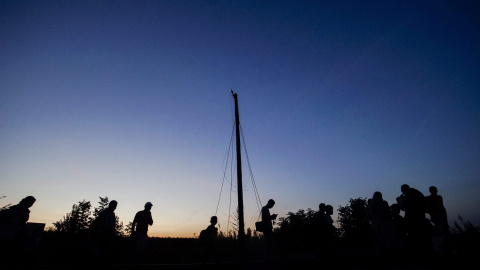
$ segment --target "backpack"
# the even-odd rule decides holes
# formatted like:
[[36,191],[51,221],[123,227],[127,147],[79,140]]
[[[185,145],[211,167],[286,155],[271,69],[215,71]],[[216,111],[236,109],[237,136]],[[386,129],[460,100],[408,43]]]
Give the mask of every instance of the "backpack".
[[205,229],[201,231],[199,235],[199,239],[200,245],[204,245],[206,241],[207,235],[207,230]]

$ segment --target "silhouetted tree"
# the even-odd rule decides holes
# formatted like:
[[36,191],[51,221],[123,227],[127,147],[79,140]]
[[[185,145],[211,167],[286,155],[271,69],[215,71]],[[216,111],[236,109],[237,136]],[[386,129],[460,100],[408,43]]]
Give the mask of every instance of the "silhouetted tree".
[[125,236],[130,236],[132,232],[132,228],[133,224],[132,222],[128,222],[128,224],[124,226],[124,227],[123,231]]
[[312,233],[312,223],[315,211],[309,208],[308,207],[307,211],[300,209],[295,213],[291,212],[287,213],[286,217],[279,217],[279,227],[275,229],[276,238],[279,239],[275,242],[280,243],[288,243],[288,247],[285,248],[296,249],[296,250],[301,249],[310,248],[311,244],[313,244],[311,235]]
[[337,221],[340,227],[339,229],[341,234],[341,240],[345,246],[353,248],[373,248],[373,239],[372,237],[370,223],[368,219],[366,210],[367,202],[367,198],[359,198],[355,199],[350,199],[348,204],[344,207],[340,206],[338,209],[338,217]]
[[98,216],[99,216],[101,212],[107,208],[108,208],[109,202],[109,201],[108,197],[103,197],[105,198],[99,197],[100,201],[98,202],[99,206],[95,208],[93,214],[95,220]]
[[115,228],[115,232],[117,236],[124,237],[128,235],[130,235],[125,233],[123,222],[120,222],[118,216],[115,216],[115,223],[116,221]]
[[66,214],[62,219],[54,223],[53,224],[57,232],[76,233],[85,232],[89,228],[91,223],[93,219],[90,217],[91,213],[91,205],[89,201],[83,200],[77,204],[73,204],[71,212]]
[[295,213],[291,212],[287,213],[287,216],[279,218],[279,228],[275,231],[282,232],[288,232],[286,233],[294,232],[298,232],[310,229],[310,225],[314,215],[315,211],[309,208],[308,207],[307,211],[300,209]]

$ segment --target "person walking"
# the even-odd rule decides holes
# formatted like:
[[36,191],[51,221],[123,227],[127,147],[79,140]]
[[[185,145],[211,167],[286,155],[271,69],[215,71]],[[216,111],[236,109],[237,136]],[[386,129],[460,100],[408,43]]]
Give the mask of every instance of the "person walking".
[[263,206],[261,210],[262,222],[265,245],[264,252],[264,262],[269,262],[272,260],[273,242],[273,227],[272,220],[274,223],[277,216],[277,214],[270,214],[270,209],[275,205],[275,201],[271,198],[267,203],[267,205]]
[[210,220],[210,225],[206,228],[204,233],[205,233],[204,237],[202,244],[204,251],[202,262],[203,265],[207,265],[206,264],[212,256],[214,260],[217,265],[219,263],[218,258],[216,243],[216,239],[218,232],[218,228],[215,227],[216,223],[217,225],[218,220],[216,216],[212,216]]
[[109,201],[108,207],[104,209],[100,212],[98,216],[93,222],[91,228],[91,236],[92,244],[94,252],[97,256],[97,258],[101,264],[110,264],[113,257],[115,247],[116,233],[116,216],[114,212],[116,209],[118,204],[116,200]]
[[430,186],[429,189],[430,195],[426,197],[427,210],[426,211],[430,217],[430,221],[434,224],[432,236],[432,242],[434,250],[438,253],[443,253],[448,251],[448,240],[450,233],[448,224],[447,213],[443,203],[443,199],[442,196],[438,195],[438,189],[434,186]]
[[322,247],[323,245],[322,251],[324,255],[324,264],[328,266],[332,266],[337,252],[337,229],[333,224],[333,220],[331,216],[333,215],[333,205],[326,205],[325,208],[326,211],[324,221],[322,236],[322,242],[323,240]]
[[313,240],[317,246],[318,244],[321,249],[322,242],[323,244],[322,234],[325,230],[325,225],[326,207],[325,203],[320,203],[319,206],[319,210],[314,214],[313,218],[312,235]]
[[32,207],[36,200],[34,196],[27,196],[21,200],[18,204],[11,206],[4,210],[0,211],[0,254],[5,256],[4,260],[1,260],[0,265],[1,267],[4,263],[7,265],[18,265],[24,262],[26,253],[25,246],[27,235],[27,224],[30,212],[29,208]]
[[375,191],[372,198],[368,200],[367,211],[368,216],[371,221],[371,228],[375,244],[377,251],[381,253],[388,252],[394,252],[399,251],[404,249],[402,241],[394,226],[392,219],[392,214],[390,210],[389,204],[384,200],[381,192]]
[[134,218],[132,225],[131,234],[134,239],[135,244],[134,257],[135,263],[138,263],[144,257],[148,244],[148,226],[152,226],[153,222],[152,216],[150,211],[153,205],[151,202],[147,202],[144,207],[144,210],[137,212]]
[[425,216],[426,208],[426,203],[425,196],[421,192],[414,188],[411,188],[408,184],[403,184],[401,187],[402,196],[397,197],[397,202],[400,207],[405,213],[404,217],[407,230],[407,241],[408,239],[407,247],[413,252],[418,252],[422,253],[431,251],[431,243]]
[[394,225],[395,229],[400,237],[404,246],[406,246],[407,241],[407,237],[406,226],[404,218],[400,214],[401,210],[398,204],[396,203],[395,203],[390,206],[390,208],[392,215],[392,221]]
[[426,197],[427,211],[425,211],[429,214],[431,222],[436,226],[440,228],[444,233],[448,233],[448,224],[447,213],[443,203],[443,199],[442,196],[438,195],[438,189],[434,186],[430,186],[429,189],[430,195]]
[[315,213],[313,218],[314,220],[315,227],[317,227],[316,229],[318,230],[318,226],[322,226],[324,222],[325,217],[326,207],[325,203],[320,203],[319,206],[319,210]]

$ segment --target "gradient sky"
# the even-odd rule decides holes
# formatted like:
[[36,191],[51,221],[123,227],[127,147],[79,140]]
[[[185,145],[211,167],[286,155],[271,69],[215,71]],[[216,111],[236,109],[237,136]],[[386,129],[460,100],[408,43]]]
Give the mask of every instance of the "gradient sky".
[[[234,120],[234,104],[230,89],[238,93],[241,124],[253,175],[263,205],[272,197],[277,203],[271,212],[284,216],[299,209],[317,209],[320,202],[333,205],[335,210],[348,204],[350,198],[370,198],[375,191],[380,191],[391,205],[400,194],[400,186],[406,183],[428,195],[428,186],[435,185],[443,197],[451,223],[460,215],[478,225],[480,220],[480,9],[476,1],[73,1],[1,1],[0,6],[0,197],[0,206],[18,203],[24,196],[33,195],[38,199],[31,211],[30,221],[46,223],[49,227],[71,210],[72,205],[86,199],[96,206],[100,196],[118,200],[117,216],[126,224],[151,200],[154,224],[149,231],[150,236],[191,237],[209,224],[210,216],[215,214]],[[236,186],[230,187],[230,174],[228,170],[218,210],[220,229],[226,231],[229,210],[236,208]],[[259,215],[245,158],[243,159],[244,191],[246,227],[252,227]]]

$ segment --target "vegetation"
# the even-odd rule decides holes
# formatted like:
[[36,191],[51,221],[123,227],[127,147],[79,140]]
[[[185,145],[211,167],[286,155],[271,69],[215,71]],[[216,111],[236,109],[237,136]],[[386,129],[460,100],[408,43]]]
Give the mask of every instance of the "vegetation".
[[365,198],[359,198],[355,199],[350,199],[349,203],[345,206],[340,206],[338,210],[338,219],[337,221],[340,227],[340,235],[342,243],[345,247],[352,248],[373,248],[373,238],[370,228],[370,223],[366,213],[367,199]]
[[313,232],[313,219],[315,211],[309,208],[306,211],[302,209],[299,210],[295,213],[291,212],[287,213],[286,217],[279,217],[279,226],[275,230],[276,237],[277,241],[276,242],[280,244],[279,249],[283,250],[287,250],[291,252],[302,252],[311,249],[315,244],[314,240],[311,236]]
[[[108,207],[109,201],[108,197],[99,197],[99,206],[95,208],[92,215],[91,206],[90,202],[84,200],[72,206],[72,211],[66,214],[62,219],[58,221],[53,223],[54,228],[47,228],[47,231],[51,231],[62,234],[66,233],[69,234],[84,234],[91,227],[92,223],[98,216],[102,211]],[[116,216],[116,236],[126,236],[130,234],[131,226],[131,222],[124,228],[123,222],[120,222],[118,216]]]
[[451,242],[451,247],[455,249],[458,252],[467,256],[472,255],[476,256],[480,250],[478,243],[480,243],[480,226],[473,225],[470,221],[465,221],[459,214],[458,218],[458,222],[454,220],[454,225],[451,231],[452,233],[450,238]]
[[[109,201],[107,197],[99,197],[98,206],[93,209],[90,202],[84,200],[72,206],[72,210],[60,220],[56,222],[44,232],[37,256],[40,263],[48,265],[57,264],[69,265],[74,264],[79,265],[87,263],[96,253],[89,244],[88,230],[101,211],[108,207]],[[279,222],[274,231],[275,237],[275,252],[278,257],[284,258],[297,254],[306,255],[318,251],[319,242],[315,237],[314,217],[315,211],[309,208],[306,210],[300,209],[296,212],[288,212],[285,217],[279,218]],[[347,205],[338,207],[336,243],[341,250],[374,250],[370,224],[365,210],[367,205],[366,198],[351,199]],[[201,261],[202,249],[196,238],[158,238],[154,237],[149,239],[149,247],[144,262],[155,264],[174,264],[197,263]],[[480,240],[480,226],[476,226],[459,216],[451,229],[450,248],[454,254],[464,254],[469,256],[480,251],[478,244]],[[133,240],[130,236],[131,223],[125,226],[116,218],[116,226],[117,238],[114,246],[115,262],[121,264],[131,262],[132,249],[134,245]],[[221,231],[217,239],[219,257],[223,262],[238,261],[239,247],[237,239],[237,223],[226,233]],[[246,234],[247,260],[252,261],[261,260],[263,251],[263,235],[247,227]]]

